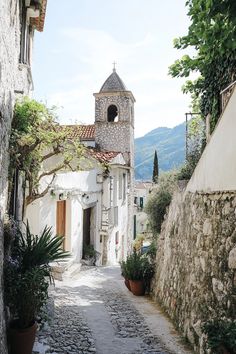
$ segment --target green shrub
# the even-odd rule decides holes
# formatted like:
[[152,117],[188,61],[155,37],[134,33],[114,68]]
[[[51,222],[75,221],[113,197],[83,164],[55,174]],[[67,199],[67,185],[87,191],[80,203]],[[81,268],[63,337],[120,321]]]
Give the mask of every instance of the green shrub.
[[166,209],[169,205],[171,201],[172,197],[171,193],[167,191],[163,190],[157,190],[156,192],[152,193],[152,194],[149,198],[145,207],[145,210],[148,215],[151,228],[154,234],[159,233],[160,233],[161,229],[162,222],[163,222],[166,211]]
[[93,245],[88,245],[84,244],[83,249],[83,254],[85,259],[96,258],[97,253],[96,250],[95,250]]
[[121,261],[120,264],[121,270],[121,274],[126,280],[128,277],[128,272],[126,266],[126,261]]
[[143,262],[141,254],[140,254],[135,251],[133,253],[127,257],[126,264],[126,270],[127,278],[131,280],[142,280],[143,278]]
[[135,251],[130,255],[128,256],[126,261],[122,261],[121,263],[121,267],[122,275],[126,278],[132,280],[140,280],[151,279],[154,273],[154,266],[149,260],[148,256],[139,254]]
[[159,178],[159,183],[155,189],[150,194],[145,207],[145,212],[147,213],[150,226],[154,235],[161,232],[161,226],[165,216],[167,208],[171,202],[172,196],[176,188],[177,176],[177,171],[172,171],[167,173],[163,173]]
[[191,178],[193,171],[192,165],[191,167],[190,164],[186,163],[180,168],[180,169],[177,176],[178,180],[189,180]]
[[204,324],[203,326],[203,330],[207,335],[207,343],[209,347],[209,348],[213,350],[213,353],[221,353],[222,346],[226,348],[230,353],[236,353],[236,321],[232,321],[224,319],[212,319]]
[[151,243],[146,253],[146,255],[150,257],[151,261],[154,262],[156,257],[157,247],[157,241],[154,239]]
[[45,227],[41,235],[35,235],[31,234],[28,222],[24,234],[18,226],[14,231],[14,237],[12,241],[12,254],[6,257],[4,267],[4,293],[5,303],[9,308],[11,313],[12,319],[17,320],[17,328],[27,328],[40,317],[43,307],[46,303],[48,296],[48,288],[49,284],[52,279],[51,270],[49,263],[69,256],[69,254],[61,249],[63,238],[57,236],[53,237],[50,228]]

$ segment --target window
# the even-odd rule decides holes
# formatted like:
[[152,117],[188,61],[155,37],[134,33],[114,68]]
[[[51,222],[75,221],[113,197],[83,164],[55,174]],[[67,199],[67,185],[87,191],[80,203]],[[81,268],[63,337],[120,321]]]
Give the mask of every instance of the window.
[[110,227],[114,225],[114,211],[112,207],[108,210],[108,219],[109,225]]
[[110,177],[110,205],[112,208],[113,204],[113,177]]
[[122,199],[122,174],[119,174],[119,199]]
[[140,197],[140,207],[142,210],[143,206],[143,197]]
[[134,234],[134,239],[136,239],[137,233],[137,222],[136,215],[134,215],[134,232],[133,230]]
[[22,2],[21,11],[21,31],[20,50],[20,63],[26,64],[30,64],[31,48],[31,38],[33,33],[32,26],[28,25],[27,22],[27,9],[24,4],[24,2]]
[[115,242],[117,246],[119,243],[119,231],[117,231],[115,235]]
[[113,205],[116,206],[117,206],[117,178],[115,175],[113,178]]
[[123,173],[123,201],[127,200],[126,199],[126,175],[127,174]]
[[118,206],[117,206],[115,207],[114,208],[114,226],[118,226]]
[[117,122],[118,120],[118,109],[115,105],[111,105],[108,107],[107,114],[107,121],[110,122]]

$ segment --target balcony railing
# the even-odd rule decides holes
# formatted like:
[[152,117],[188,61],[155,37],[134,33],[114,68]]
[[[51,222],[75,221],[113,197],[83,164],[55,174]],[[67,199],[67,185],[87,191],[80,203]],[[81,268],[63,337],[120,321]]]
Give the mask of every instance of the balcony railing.
[[231,96],[236,85],[236,81],[235,81],[228,86],[222,91],[221,91],[220,95],[221,93],[221,111],[223,112]]

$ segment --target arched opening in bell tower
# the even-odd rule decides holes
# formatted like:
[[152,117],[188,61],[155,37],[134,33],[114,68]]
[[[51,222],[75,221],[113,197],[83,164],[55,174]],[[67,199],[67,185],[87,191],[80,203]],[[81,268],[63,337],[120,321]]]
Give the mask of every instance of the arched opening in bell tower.
[[107,114],[107,121],[110,122],[117,122],[118,120],[118,109],[116,105],[111,105],[108,107]]

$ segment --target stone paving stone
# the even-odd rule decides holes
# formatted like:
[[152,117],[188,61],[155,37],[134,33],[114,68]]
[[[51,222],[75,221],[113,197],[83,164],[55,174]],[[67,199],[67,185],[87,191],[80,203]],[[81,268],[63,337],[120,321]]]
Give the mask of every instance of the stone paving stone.
[[62,289],[57,289],[55,299],[54,318],[46,329],[38,333],[37,342],[41,343],[45,342],[45,352],[41,351],[33,351],[33,354],[87,354],[96,353],[96,349],[94,347],[94,340],[91,332],[87,325],[86,320],[79,311],[76,296],[71,297],[70,293]]
[[[55,290],[55,297],[54,318],[44,331],[38,332],[37,342],[45,344],[45,351],[34,351],[33,354],[102,354],[107,353],[111,354],[115,353],[126,354],[170,354],[163,346],[157,338],[153,335],[142,316],[130,301],[116,284],[112,282],[101,287],[86,286],[82,285],[77,281],[75,287],[62,284]],[[103,316],[104,325],[113,338],[108,339],[107,344],[101,345],[101,338],[95,338],[99,335],[96,329],[99,323]],[[92,325],[94,321],[94,311],[99,311],[96,326]],[[107,347],[114,344],[111,351]],[[93,330],[89,329],[89,322]],[[119,352],[119,344],[121,347]]]
[[150,353],[157,354],[169,354],[161,346],[157,337],[153,336],[150,330],[146,324],[144,319],[139,313],[133,305],[129,302],[127,298],[118,291],[113,290],[109,289],[104,291],[102,290],[97,294],[101,300],[103,300],[106,308],[111,318],[111,322],[114,328],[115,332],[118,337],[125,338],[138,338],[142,340],[141,346],[141,350],[137,353],[137,350],[134,354],[144,354]]

